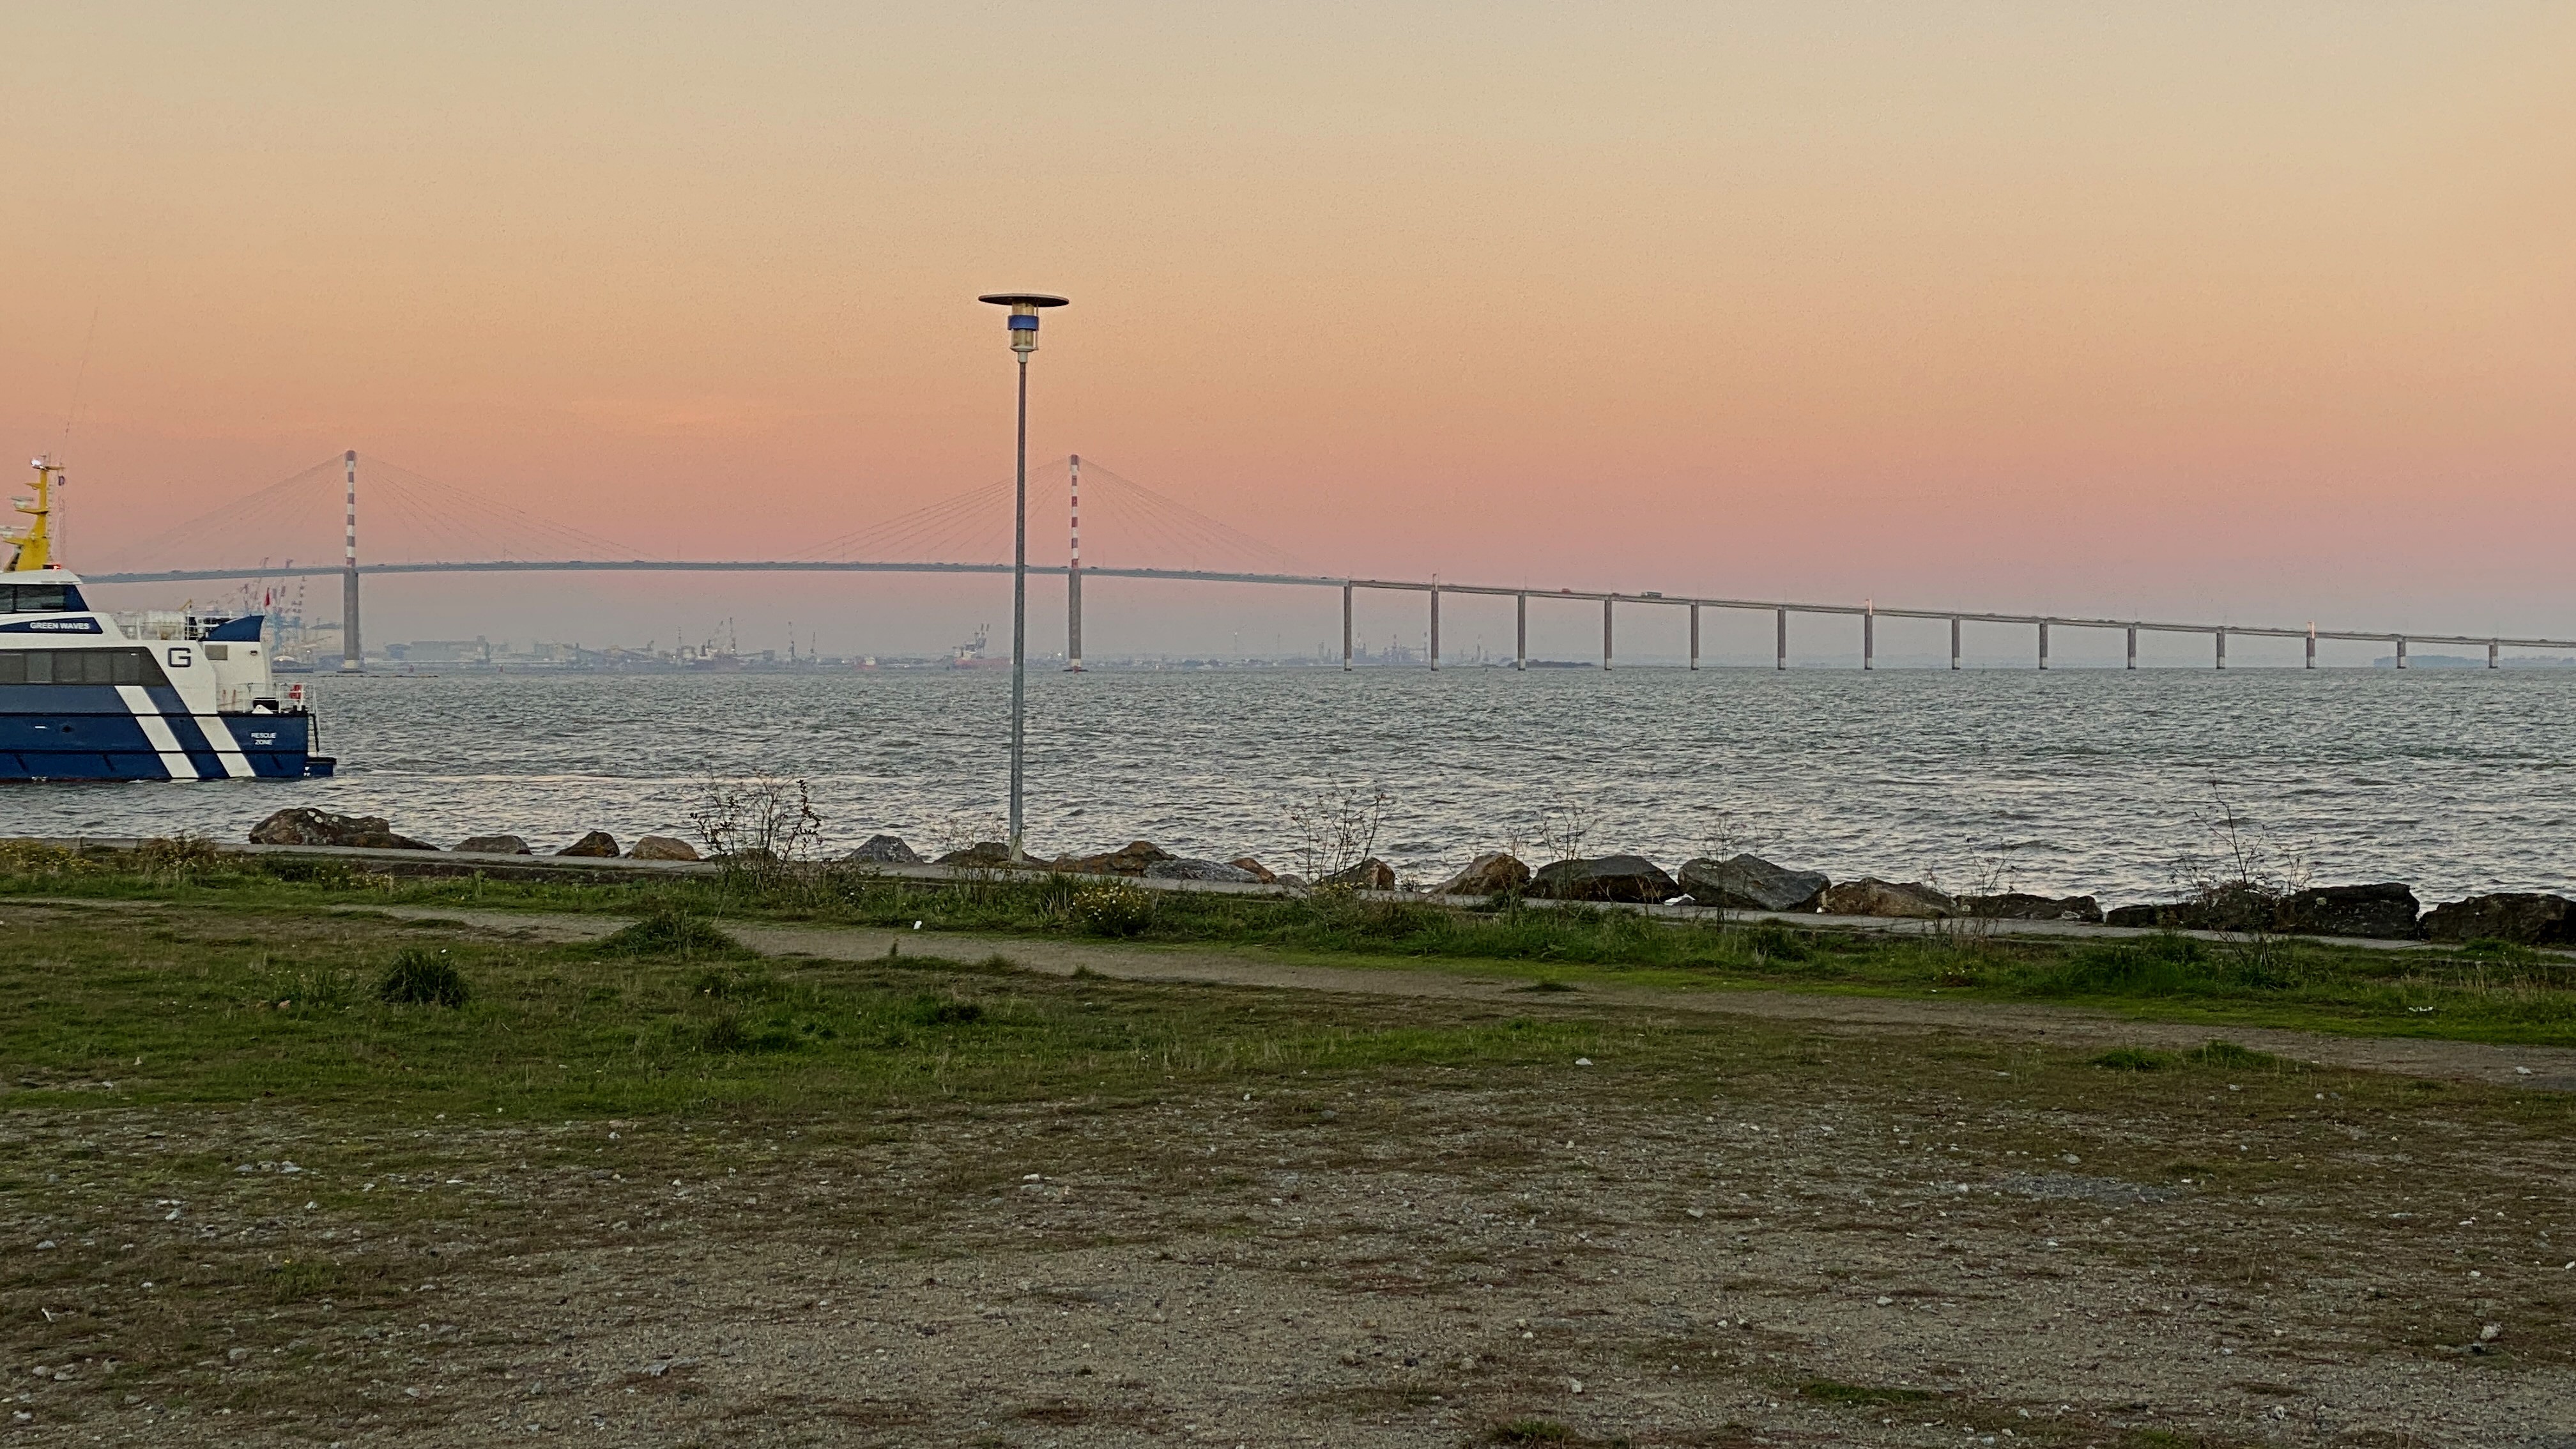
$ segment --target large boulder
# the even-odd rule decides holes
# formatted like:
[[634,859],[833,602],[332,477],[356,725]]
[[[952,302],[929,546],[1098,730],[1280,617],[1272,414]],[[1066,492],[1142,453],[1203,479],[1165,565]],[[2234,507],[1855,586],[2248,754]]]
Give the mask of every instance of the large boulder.
[[1572,901],[1662,903],[1681,892],[1672,878],[1649,860],[1636,855],[1616,855],[1597,858],[1557,861],[1541,868],[1533,874],[1526,893],[1534,897]]
[[671,861],[696,861],[701,859],[700,853],[686,841],[671,837],[655,835],[647,835],[638,839],[627,852],[628,858],[642,860]]
[[876,834],[845,856],[844,860],[854,862],[915,865],[923,863],[922,858],[902,838],[886,834]]
[[510,834],[472,836],[451,848],[457,852],[516,855],[532,854],[529,844],[521,837]]
[[1398,882],[1394,869],[1373,855],[1346,869],[1326,875],[1319,883],[1324,886],[1387,891],[1396,890]]
[[932,864],[955,867],[1000,867],[1012,864],[1009,846],[1003,842],[979,842],[963,848],[947,852],[936,858]]
[[577,840],[554,853],[560,857],[599,858],[617,858],[621,853],[617,840],[607,832],[594,830],[586,833]]
[[2418,935],[2419,903],[2408,886],[2396,882],[2315,888],[2298,891],[2283,898],[2276,907],[2274,929],[2287,933],[2379,938],[2412,939]]
[[1438,886],[1435,893],[1445,895],[1489,897],[1524,890],[1533,876],[1528,866],[1508,853],[1493,852],[1479,855],[1462,870]]
[[2173,930],[2204,930],[2252,934],[2274,929],[2282,898],[2252,883],[2236,883],[2206,890],[2185,901],[2124,906],[2107,912],[2104,923],[2113,926]]
[[389,849],[436,850],[436,846],[392,832],[385,818],[344,816],[306,807],[294,807],[277,811],[252,828],[248,837],[251,843]]
[[1261,878],[1234,865],[1212,861],[1191,859],[1172,859],[1153,863],[1144,870],[1145,878],[1205,881],[1244,884],[1260,883]]
[[2087,895],[2053,898],[2018,892],[1960,897],[1959,904],[1968,916],[1986,919],[2056,921],[2103,923],[2104,913],[2095,897]]
[[1247,872],[1260,882],[1266,884],[1276,883],[1280,878],[1255,858],[1247,856],[1237,858],[1228,863],[1237,869]]
[[1806,912],[1815,910],[1820,897],[1832,883],[1820,872],[1790,870],[1745,853],[1723,861],[1702,857],[1684,863],[1679,873],[1679,885],[1698,905],[1731,909],[1779,912]]
[[1832,886],[1823,892],[1818,907],[1825,914],[1922,919],[1949,917],[1961,914],[1957,901],[1930,886],[1919,883],[1893,883],[1866,876],[1861,880]]
[[1115,851],[1081,858],[1065,857],[1055,861],[1054,868],[1074,872],[1131,876],[1144,876],[1153,864],[1177,859],[1174,855],[1147,841],[1137,840]]
[[2430,940],[2452,942],[2496,940],[2531,946],[2576,946],[2576,903],[2552,893],[2493,893],[2435,906],[2420,922],[2421,934]]

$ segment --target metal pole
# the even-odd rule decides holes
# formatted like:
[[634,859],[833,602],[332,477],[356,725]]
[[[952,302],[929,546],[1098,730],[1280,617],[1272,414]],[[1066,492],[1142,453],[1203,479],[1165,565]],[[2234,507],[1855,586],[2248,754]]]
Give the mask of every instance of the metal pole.
[[1863,616],[1864,626],[1864,641],[1863,666],[1865,671],[1874,670],[1874,627],[1875,619],[1873,602],[1865,601]]
[[1429,667],[1436,672],[1440,661],[1440,591],[1435,584],[1429,591],[1430,604]]
[[1079,508],[1080,462],[1077,454],[1070,457],[1070,557],[1067,576],[1068,590],[1067,639],[1068,672],[1082,672],[1082,607]]
[[1603,600],[1603,662],[1602,667],[1606,671],[1612,668],[1613,654],[1613,600],[1606,595]]
[[1015,862],[1024,859],[1023,803],[1026,591],[1026,467],[1028,352],[1016,353],[1018,362],[1013,633],[1009,791],[1009,858]]
[[1695,672],[1700,666],[1701,641],[1700,630],[1700,606],[1696,603],[1689,605],[1689,668]]
[[1353,586],[1346,582],[1342,591],[1342,646],[1343,668],[1348,673],[1353,667]]
[[1954,671],[1961,669],[1961,644],[1962,628],[1960,619],[1953,617],[1950,621],[1950,668]]
[[360,671],[363,667],[363,645],[361,632],[360,589],[357,554],[357,454],[349,449],[345,454],[347,487],[344,568],[343,639],[342,671]]
[[2038,668],[2044,672],[2049,669],[2049,621],[2042,619],[2038,624]]
[[1784,607],[1776,610],[1776,647],[1775,670],[1785,671],[1788,666],[1788,612]]
[[1528,664],[1527,633],[1527,594],[1516,595],[1516,669],[1526,671]]
[[2126,668],[2134,671],[2137,667],[2137,642],[2138,630],[2134,625],[2126,629]]

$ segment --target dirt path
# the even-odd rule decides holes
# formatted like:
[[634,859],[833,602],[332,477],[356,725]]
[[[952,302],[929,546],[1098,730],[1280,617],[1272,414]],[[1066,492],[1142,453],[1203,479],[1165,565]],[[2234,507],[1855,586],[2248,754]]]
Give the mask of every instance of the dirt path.
[[[761,954],[848,961],[883,957],[896,948],[949,957],[1000,954],[1023,968],[1064,976],[1082,970],[1121,980],[1206,983],[1423,999],[1482,999],[1529,1009],[1568,999],[1799,1022],[1840,1029],[1937,1028],[1978,1036],[2037,1039],[2079,1050],[2131,1046],[2170,1049],[2195,1047],[2217,1036],[2253,1049],[2320,1065],[2510,1086],[2576,1091],[2576,1049],[2488,1044],[2423,1038],[2357,1037],[2270,1028],[2149,1020],[2067,1006],[1805,993],[1752,987],[1683,991],[1592,982],[1570,996],[1532,995],[1525,980],[1442,965],[1335,967],[1281,961],[1255,952],[1138,946],[992,934],[906,931],[887,928],[732,924],[724,929]],[[596,940],[628,923],[626,918],[574,913],[535,913],[404,906],[366,909],[403,919],[436,920],[560,941]]]

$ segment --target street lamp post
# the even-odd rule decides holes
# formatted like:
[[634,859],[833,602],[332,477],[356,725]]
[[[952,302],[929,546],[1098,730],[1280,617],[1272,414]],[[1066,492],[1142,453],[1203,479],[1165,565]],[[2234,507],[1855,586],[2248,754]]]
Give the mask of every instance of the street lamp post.
[[1037,346],[1038,309],[1068,305],[1065,297],[1033,293],[998,293],[981,295],[980,302],[1009,307],[1008,335],[1018,363],[1013,626],[1010,747],[1009,752],[1009,857],[1014,863],[1024,859],[1023,803],[1026,635],[1026,552],[1028,359]]

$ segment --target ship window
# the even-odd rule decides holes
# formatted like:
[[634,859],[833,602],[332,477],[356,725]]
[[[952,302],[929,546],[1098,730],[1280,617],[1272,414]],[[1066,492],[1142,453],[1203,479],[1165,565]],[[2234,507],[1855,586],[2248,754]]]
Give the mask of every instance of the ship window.
[[0,685],[37,684],[167,686],[167,679],[148,649],[114,649],[110,650],[0,650]]
[[78,609],[81,605],[68,585],[56,584],[36,585],[21,584],[17,585],[0,585],[0,611],[20,613],[52,613]]
[[223,662],[228,660],[229,650],[228,645],[219,643],[209,643],[202,646],[203,653],[209,661]]

